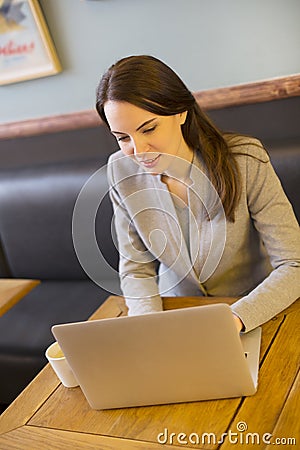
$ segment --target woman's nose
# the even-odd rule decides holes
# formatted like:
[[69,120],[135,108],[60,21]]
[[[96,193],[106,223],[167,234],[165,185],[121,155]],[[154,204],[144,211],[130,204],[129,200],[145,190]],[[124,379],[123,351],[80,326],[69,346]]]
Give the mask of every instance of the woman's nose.
[[140,140],[134,140],[133,143],[133,147],[134,155],[138,155],[146,152],[148,147],[146,143]]

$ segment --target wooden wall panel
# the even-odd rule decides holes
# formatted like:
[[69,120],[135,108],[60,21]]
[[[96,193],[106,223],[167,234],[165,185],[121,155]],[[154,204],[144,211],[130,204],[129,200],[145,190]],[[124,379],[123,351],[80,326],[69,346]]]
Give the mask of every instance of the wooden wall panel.
[[[269,80],[234,86],[196,92],[195,96],[201,107],[205,110],[214,110],[228,107],[254,103],[264,102],[291,97],[300,96],[300,74],[290,76],[286,77],[276,78]],[[6,123],[0,125],[0,139],[4,139],[19,138],[29,136],[53,133],[62,131],[96,127],[102,123],[95,110],[89,110],[48,117],[44,117],[22,121]]]

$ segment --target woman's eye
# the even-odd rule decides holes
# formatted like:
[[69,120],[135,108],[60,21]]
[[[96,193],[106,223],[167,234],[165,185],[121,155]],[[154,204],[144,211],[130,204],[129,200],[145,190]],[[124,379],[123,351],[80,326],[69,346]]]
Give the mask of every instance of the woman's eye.
[[117,137],[117,141],[120,142],[120,141],[124,141],[129,138],[127,137],[129,136],[123,136],[121,137]]
[[156,126],[154,126],[152,127],[147,129],[142,132],[144,133],[149,133],[153,132],[156,128]]

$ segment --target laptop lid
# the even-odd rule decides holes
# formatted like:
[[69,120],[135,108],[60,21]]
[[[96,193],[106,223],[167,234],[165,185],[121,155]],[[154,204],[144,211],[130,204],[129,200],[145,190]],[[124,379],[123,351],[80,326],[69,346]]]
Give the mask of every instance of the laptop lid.
[[[256,390],[256,381],[249,369],[249,358],[245,356],[243,345],[236,329],[230,308],[227,304],[215,304],[211,305],[159,312],[138,316],[124,317],[58,325],[52,327],[52,332],[59,343],[91,407],[95,409],[102,409],[194,401],[241,396],[254,394]],[[260,343],[260,333],[254,338],[258,354]],[[258,364],[254,371],[258,372]]]

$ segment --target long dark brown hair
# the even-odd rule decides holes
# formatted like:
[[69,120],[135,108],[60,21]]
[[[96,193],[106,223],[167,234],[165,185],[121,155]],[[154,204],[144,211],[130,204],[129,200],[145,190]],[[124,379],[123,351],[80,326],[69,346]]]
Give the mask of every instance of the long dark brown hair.
[[126,57],[110,67],[103,76],[98,86],[96,96],[96,108],[103,121],[108,125],[104,110],[104,105],[108,100],[125,101],[157,115],[166,116],[173,115],[187,111],[187,117],[185,122],[182,126],[183,137],[188,146],[192,149],[200,151],[208,172],[209,177],[215,188],[222,202],[226,216],[229,221],[234,221],[234,213],[239,200],[240,175],[237,163],[224,133],[219,130],[202,111],[195,98],[175,72],[163,62],[151,56],[142,55]]

